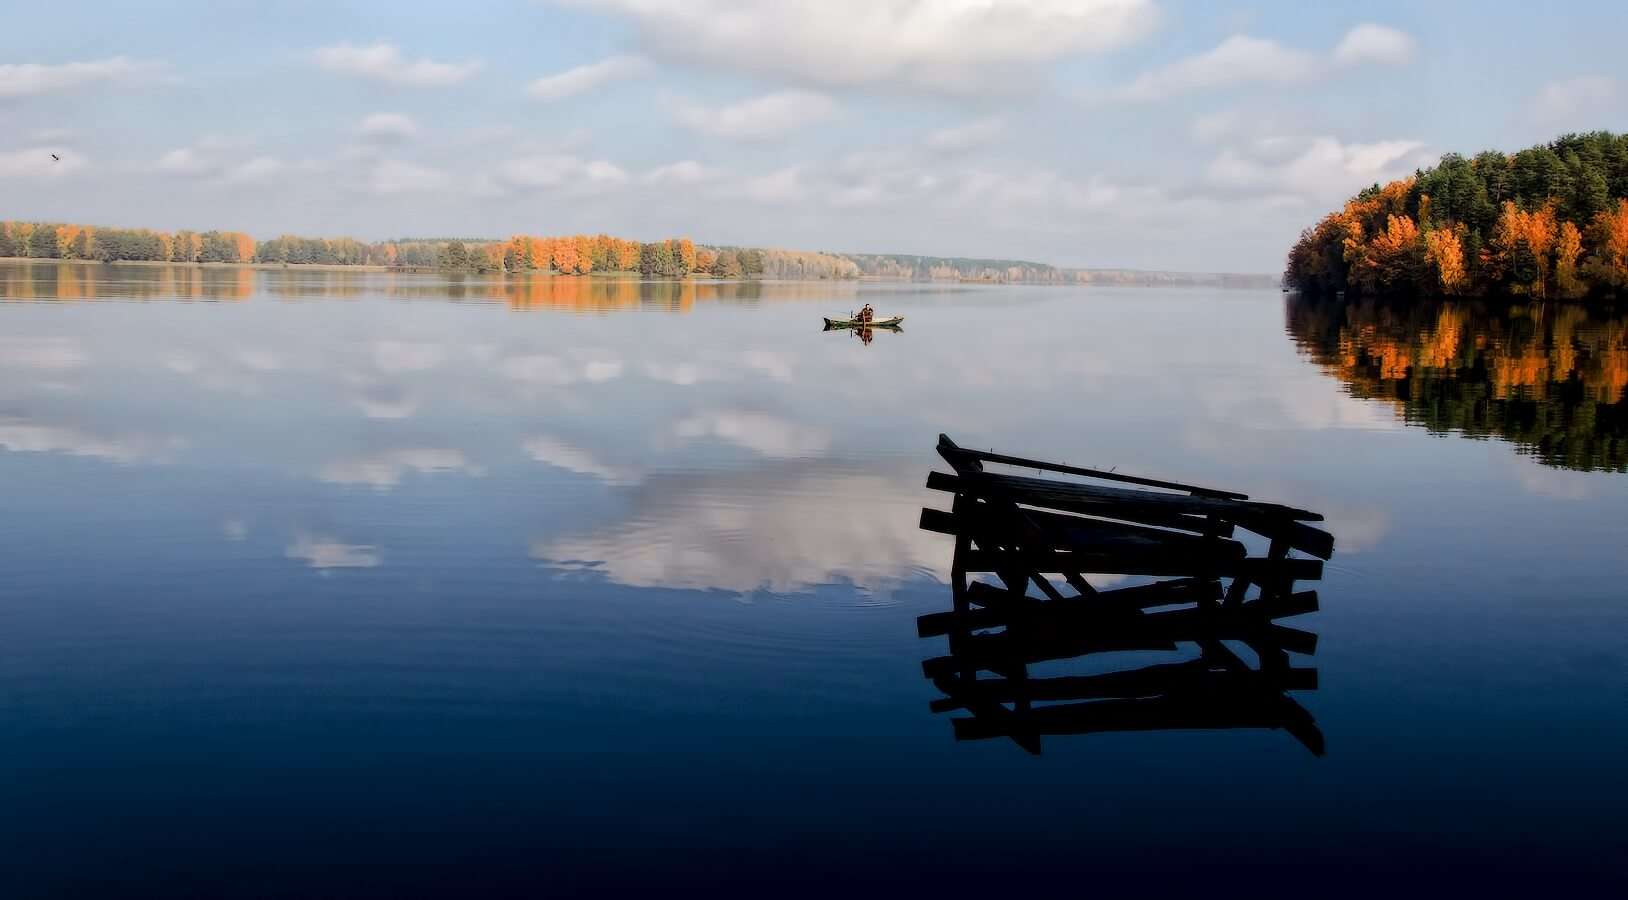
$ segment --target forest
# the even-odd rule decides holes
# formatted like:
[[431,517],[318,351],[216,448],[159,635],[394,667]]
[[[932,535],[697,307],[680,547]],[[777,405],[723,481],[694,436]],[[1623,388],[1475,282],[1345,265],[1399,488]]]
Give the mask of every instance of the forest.
[[1542,299],[1612,298],[1628,291],[1628,136],[1602,132],[1569,135],[1510,155],[1491,150],[1469,158],[1449,153],[1437,165],[1388,184],[1370,186],[1302,234],[1289,254],[1283,283],[1310,295],[1344,291],[1363,296],[1438,297],[1516,295]]
[[858,276],[854,264],[830,255],[795,251],[700,247],[685,237],[645,243],[600,234],[551,237],[517,235],[505,241],[450,239],[407,239],[368,243],[349,238],[312,238],[290,235],[259,241],[239,231],[167,232],[68,224],[0,221],[0,256],[39,259],[350,266],[359,265],[488,273],[540,272],[563,275],[584,275],[593,272],[622,272],[654,277],[709,276],[727,278],[842,278]]

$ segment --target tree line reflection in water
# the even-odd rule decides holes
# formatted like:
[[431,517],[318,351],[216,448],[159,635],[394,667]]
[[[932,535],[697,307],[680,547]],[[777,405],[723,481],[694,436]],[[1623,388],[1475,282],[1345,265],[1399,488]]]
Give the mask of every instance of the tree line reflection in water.
[[1354,398],[1392,402],[1406,422],[1437,432],[1506,440],[1548,466],[1589,471],[1628,472],[1628,317],[1612,309],[1560,303],[1430,302],[1398,303],[1326,300],[1290,295],[1286,312],[1287,330],[1299,349],[1326,373],[1342,382]]
[[0,299],[9,301],[157,300],[242,301],[258,295],[270,299],[383,297],[388,299],[425,300],[503,304],[513,309],[600,312],[634,309],[659,309],[682,312],[707,302],[746,303],[768,300],[818,299],[846,303],[858,294],[857,282],[782,282],[685,280],[647,281],[633,277],[547,276],[498,277],[309,269],[259,269],[242,266],[148,265],[86,263],[25,262],[0,264]]

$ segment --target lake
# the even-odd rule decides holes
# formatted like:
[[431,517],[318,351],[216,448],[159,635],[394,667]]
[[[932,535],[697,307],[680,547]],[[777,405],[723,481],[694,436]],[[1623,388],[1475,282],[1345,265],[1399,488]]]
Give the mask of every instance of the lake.
[[[598,278],[500,281],[376,273],[0,262],[0,748],[0,892],[9,897],[162,893],[167,896],[551,895],[708,885],[777,896],[845,890],[956,894],[1054,884],[1129,893],[1276,896],[1619,888],[1628,885],[1628,590],[1628,332],[1625,313],[1535,304],[1345,305],[1256,291],[881,283],[654,283]],[[916,617],[948,608],[952,540],[917,527],[922,507],[948,508],[949,497],[924,487],[941,431],[963,445],[1220,487],[1321,512],[1337,546],[1318,583],[1321,610],[1292,623],[1316,634],[1317,689],[1295,694],[1327,740],[1321,758],[1280,729],[1155,730],[1048,737],[1038,757],[1007,740],[957,741],[921,665],[945,646],[916,636]],[[820,320],[866,304],[906,318],[901,332],[821,332]]]

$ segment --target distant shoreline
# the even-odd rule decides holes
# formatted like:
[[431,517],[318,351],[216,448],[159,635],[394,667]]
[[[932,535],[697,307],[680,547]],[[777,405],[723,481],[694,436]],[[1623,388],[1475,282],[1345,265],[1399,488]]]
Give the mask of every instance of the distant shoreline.
[[[1276,289],[1280,283],[1276,276],[1242,273],[1214,273],[1113,269],[1064,270],[1084,273],[1084,280],[1018,280],[1002,281],[978,278],[917,278],[868,274],[849,279],[789,279],[818,281],[843,280],[872,283],[965,284],[1023,284],[1042,287],[1216,287],[1228,289]],[[116,260],[106,263],[94,260],[22,257],[0,257],[0,262],[136,266],[152,267],[179,266],[207,269],[244,268],[269,271],[288,270],[350,272],[389,272],[407,274],[480,274],[476,273],[450,273],[435,267],[393,267],[370,264],[193,262],[146,260]],[[559,278],[642,279],[637,273],[592,271],[584,274],[536,273],[507,274],[490,272],[501,278],[544,276]],[[788,279],[729,278],[697,274],[686,277],[704,280],[760,280],[771,281]]]

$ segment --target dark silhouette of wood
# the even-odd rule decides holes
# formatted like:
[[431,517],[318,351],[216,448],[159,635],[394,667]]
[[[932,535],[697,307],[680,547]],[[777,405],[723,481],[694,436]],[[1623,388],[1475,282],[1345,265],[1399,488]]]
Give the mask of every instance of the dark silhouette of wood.
[[[972,717],[951,719],[957,740],[1008,737],[1031,753],[1040,753],[1042,736],[1153,729],[1271,728],[1285,730],[1318,756],[1325,743],[1310,713],[1285,694],[1318,688],[1316,669],[1292,666],[1290,654],[1315,654],[1317,635],[1276,621],[1318,611],[1316,591],[1294,591],[1295,581],[1318,578],[1334,550],[1332,534],[1304,524],[1323,520],[1316,512],[1247,499],[1247,495],[961,448],[942,434],[937,449],[956,474],[931,473],[927,487],[954,494],[951,511],[923,509],[921,528],[955,537],[951,575],[952,610],[918,617],[919,636],[948,638],[950,653],[923,661],[923,673],[945,695],[929,704],[934,712],[966,711]],[[1053,675],[1056,665],[1105,652],[1176,652],[1196,646],[1197,657],[1104,673]],[[1150,488],[1146,490],[989,472],[984,464],[1021,467]],[[1104,575],[1158,577],[1149,583],[1099,590],[1090,580]],[[1243,529],[1268,540],[1266,555],[1252,556],[1234,534]],[[1246,647],[1259,660],[1253,667],[1231,647]],[[1048,664],[1046,677],[1032,676],[1030,666]],[[1059,574],[1068,592],[1049,580]]]

